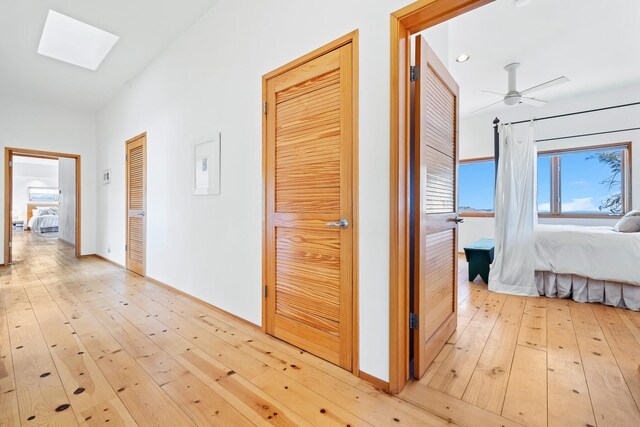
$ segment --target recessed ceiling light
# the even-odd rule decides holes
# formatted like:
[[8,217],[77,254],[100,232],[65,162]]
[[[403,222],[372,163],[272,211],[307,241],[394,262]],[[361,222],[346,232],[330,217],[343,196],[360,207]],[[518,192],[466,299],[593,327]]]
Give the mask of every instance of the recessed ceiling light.
[[120,37],[52,10],[49,10],[47,18],[37,52],[42,55],[85,68],[92,70],[96,70]]
[[468,61],[470,58],[470,56],[466,54],[462,54],[456,58],[456,60],[458,63],[462,63]]

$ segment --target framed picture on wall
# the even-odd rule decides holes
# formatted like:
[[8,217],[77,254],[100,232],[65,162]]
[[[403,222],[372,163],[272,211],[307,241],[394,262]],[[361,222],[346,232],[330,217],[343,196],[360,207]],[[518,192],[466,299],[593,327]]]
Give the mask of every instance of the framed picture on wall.
[[59,200],[59,188],[34,187],[28,187],[28,198],[29,202],[55,202]]
[[220,195],[221,165],[221,134],[218,133],[213,136],[198,140],[194,143],[193,158],[193,195]]

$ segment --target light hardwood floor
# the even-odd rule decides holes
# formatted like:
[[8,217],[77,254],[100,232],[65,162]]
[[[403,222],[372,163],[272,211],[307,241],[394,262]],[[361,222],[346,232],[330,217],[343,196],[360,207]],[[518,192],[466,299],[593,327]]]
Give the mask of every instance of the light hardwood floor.
[[[640,314],[564,301],[507,297],[486,292],[486,287],[461,281],[460,327],[422,381],[410,384],[401,397],[392,397],[335,366],[266,335],[250,325],[92,256],[75,260],[72,248],[54,239],[43,239],[26,232],[14,234],[14,265],[0,269],[0,425],[234,425],[460,425],[475,426],[546,425],[615,425],[615,416],[621,416],[618,425],[632,425],[639,412],[635,404],[640,396],[639,362]],[[462,262],[461,277],[467,274]]]
[[[461,256],[459,274],[459,313],[458,328],[420,381],[410,383],[401,394],[403,398],[424,407],[431,407],[440,401],[452,411],[469,410],[468,404],[527,426],[640,426],[640,313],[594,304],[580,304],[570,300],[509,296],[488,292],[485,284],[468,283],[467,263]],[[457,403],[453,404],[447,398],[454,398]],[[478,419],[478,426],[486,422]]]
[[0,269],[0,425],[156,425],[165,426],[200,425],[448,425],[448,419],[438,407],[433,411],[425,410],[384,393],[340,368],[264,334],[256,328],[95,257],[74,259],[72,248],[54,239],[43,239],[25,232],[14,234],[14,265]]

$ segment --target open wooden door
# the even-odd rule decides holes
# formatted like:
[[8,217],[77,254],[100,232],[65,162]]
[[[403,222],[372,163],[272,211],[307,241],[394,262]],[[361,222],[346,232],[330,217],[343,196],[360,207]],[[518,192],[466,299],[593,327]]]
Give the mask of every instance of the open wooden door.
[[142,134],[126,142],[126,161],[127,215],[126,268],[144,277],[146,269],[146,155],[146,134]]
[[353,283],[354,243],[354,148],[353,121],[354,73],[352,63],[352,44],[348,43],[270,77],[265,77],[265,326],[266,332],[349,370],[353,367],[353,347],[354,287]]
[[456,328],[457,322],[457,236],[459,219],[457,213],[458,116],[458,86],[422,36],[417,36],[416,40],[414,109],[415,153],[414,195],[415,209],[414,315],[417,322],[414,332],[414,375],[420,378]]
[[[4,231],[5,235],[4,242],[4,265],[8,265],[12,263],[13,227],[12,223],[13,199],[13,151],[5,147],[5,226]],[[25,229],[28,224],[24,224]]]

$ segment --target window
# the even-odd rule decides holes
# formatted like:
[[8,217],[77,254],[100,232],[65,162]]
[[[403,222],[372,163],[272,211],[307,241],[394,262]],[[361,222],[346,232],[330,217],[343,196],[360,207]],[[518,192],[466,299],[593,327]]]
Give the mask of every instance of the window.
[[538,212],[544,214],[551,214],[551,164],[552,156],[540,155],[537,161],[537,179],[538,181],[537,185],[538,195]]
[[48,188],[32,187],[28,187],[28,198],[30,202],[53,202],[59,200],[59,188]]
[[[544,216],[560,215],[569,216],[600,216],[605,215],[620,216],[627,212],[631,191],[629,171],[630,167],[630,143],[594,147],[582,147],[568,150],[546,151],[539,152],[537,164],[538,213]],[[461,160],[459,168],[459,212],[467,216],[478,216],[491,215],[494,210],[494,185],[495,167],[493,159]]]
[[459,166],[459,212],[472,216],[473,214],[484,215],[493,213],[494,209],[495,169],[495,164],[493,159],[485,159],[481,160],[475,160],[466,162],[462,161]]
[[587,215],[622,215],[627,212],[626,205],[630,189],[627,183],[628,172],[629,144],[586,148],[541,153],[538,162],[538,204],[539,212],[555,215]]

